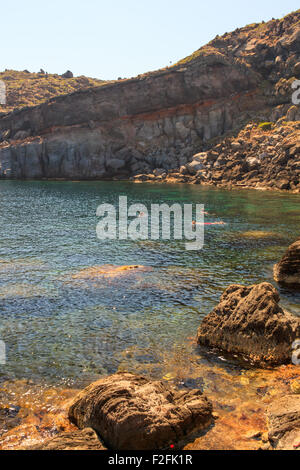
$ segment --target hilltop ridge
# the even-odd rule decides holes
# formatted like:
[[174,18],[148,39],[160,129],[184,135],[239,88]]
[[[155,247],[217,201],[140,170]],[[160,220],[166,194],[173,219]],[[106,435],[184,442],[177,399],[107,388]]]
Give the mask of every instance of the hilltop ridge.
[[6,113],[24,107],[38,105],[54,97],[61,95],[69,94],[75,91],[95,86],[100,86],[107,82],[101,80],[83,76],[75,77],[64,74],[62,75],[46,73],[42,71],[38,73],[32,73],[26,70],[24,71],[6,70],[0,73],[0,79],[6,84],[7,98],[6,105],[0,105],[0,113]]

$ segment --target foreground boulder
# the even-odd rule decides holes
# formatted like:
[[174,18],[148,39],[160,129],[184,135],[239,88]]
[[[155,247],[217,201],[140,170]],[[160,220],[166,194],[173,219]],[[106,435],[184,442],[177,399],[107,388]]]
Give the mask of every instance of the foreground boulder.
[[300,395],[289,395],[291,396],[286,396],[274,401],[269,407],[267,413],[269,440],[271,442],[272,446],[279,450],[294,450],[300,448]]
[[90,427],[97,431],[108,447],[117,450],[134,450],[159,449],[184,440],[189,433],[201,430],[210,424],[212,417],[212,405],[202,394],[200,390],[178,391],[172,389],[162,382],[149,380],[143,377],[127,373],[118,373],[102,379],[92,384],[82,391],[75,399],[69,410],[69,419],[80,428]]
[[218,348],[230,353],[240,354],[261,365],[268,364],[278,364],[292,362],[292,344],[300,335],[300,319],[284,311],[279,305],[279,293],[270,283],[262,283],[257,285],[246,287],[239,285],[232,285],[228,287],[221,297],[220,302],[210,314],[205,317],[198,331],[197,340],[199,344]]
[[300,291],[300,239],[299,239],[291,245],[289,247],[279,263],[274,266],[274,277],[275,281],[284,286],[289,287],[295,288]]
[[70,432],[66,432],[59,435],[53,438],[48,439],[42,443],[30,447],[26,447],[26,450],[90,450],[106,450],[93,429],[87,429]]

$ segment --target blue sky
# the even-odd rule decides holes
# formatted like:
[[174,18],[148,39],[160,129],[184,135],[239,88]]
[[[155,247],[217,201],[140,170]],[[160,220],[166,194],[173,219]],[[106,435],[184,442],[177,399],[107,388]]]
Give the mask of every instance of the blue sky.
[[232,0],[221,1],[177,0],[53,0],[46,3],[41,0],[15,0],[1,5],[1,37],[0,70],[9,69],[37,71],[42,68],[50,73],[62,73],[69,69],[76,75],[84,75],[105,79],[128,78],[144,72],[161,68],[188,55],[218,35],[250,23],[281,17],[299,8],[299,0],[252,0],[248,1]]

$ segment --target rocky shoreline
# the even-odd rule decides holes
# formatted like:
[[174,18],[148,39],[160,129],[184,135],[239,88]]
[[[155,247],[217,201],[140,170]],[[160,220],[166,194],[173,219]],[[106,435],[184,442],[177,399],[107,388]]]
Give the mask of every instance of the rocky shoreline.
[[[282,118],[275,123],[249,124],[235,136],[226,138],[206,152],[202,152],[193,156],[192,161],[176,170],[167,171],[162,168],[155,169],[153,173],[139,174],[132,177],[132,181],[139,182],[180,183],[197,184],[232,189],[249,189],[287,191],[300,195],[300,142],[299,137],[300,121],[290,122]],[[287,112],[288,116],[299,111],[293,107]]]

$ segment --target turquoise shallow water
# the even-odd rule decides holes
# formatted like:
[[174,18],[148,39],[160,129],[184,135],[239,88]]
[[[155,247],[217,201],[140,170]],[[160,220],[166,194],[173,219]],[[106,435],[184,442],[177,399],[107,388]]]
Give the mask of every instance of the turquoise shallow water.
[[[229,191],[186,185],[157,185],[110,182],[27,182],[1,181],[0,186],[1,207],[0,216],[0,339],[5,341],[7,349],[7,363],[0,366],[0,377],[25,378],[52,383],[82,384],[101,374],[111,373],[122,367],[141,371],[149,365],[158,363],[187,345],[195,334],[201,318],[213,308],[224,288],[232,283],[249,284],[265,280],[272,281],[272,265],[278,261],[288,245],[300,235],[300,195],[250,191]],[[202,203],[211,215],[206,220],[223,220],[227,225],[205,227],[205,248],[197,252],[186,251],[182,241],[100,241],[96,236],[96,207],[103,202],[117,203],[119,195],[128,195],[128,203]],[[152,269],[89,281],[71,278],[83,268],[104,265],[143,265]],[[281,290],[282,305],[300,316],[300,296]]]

